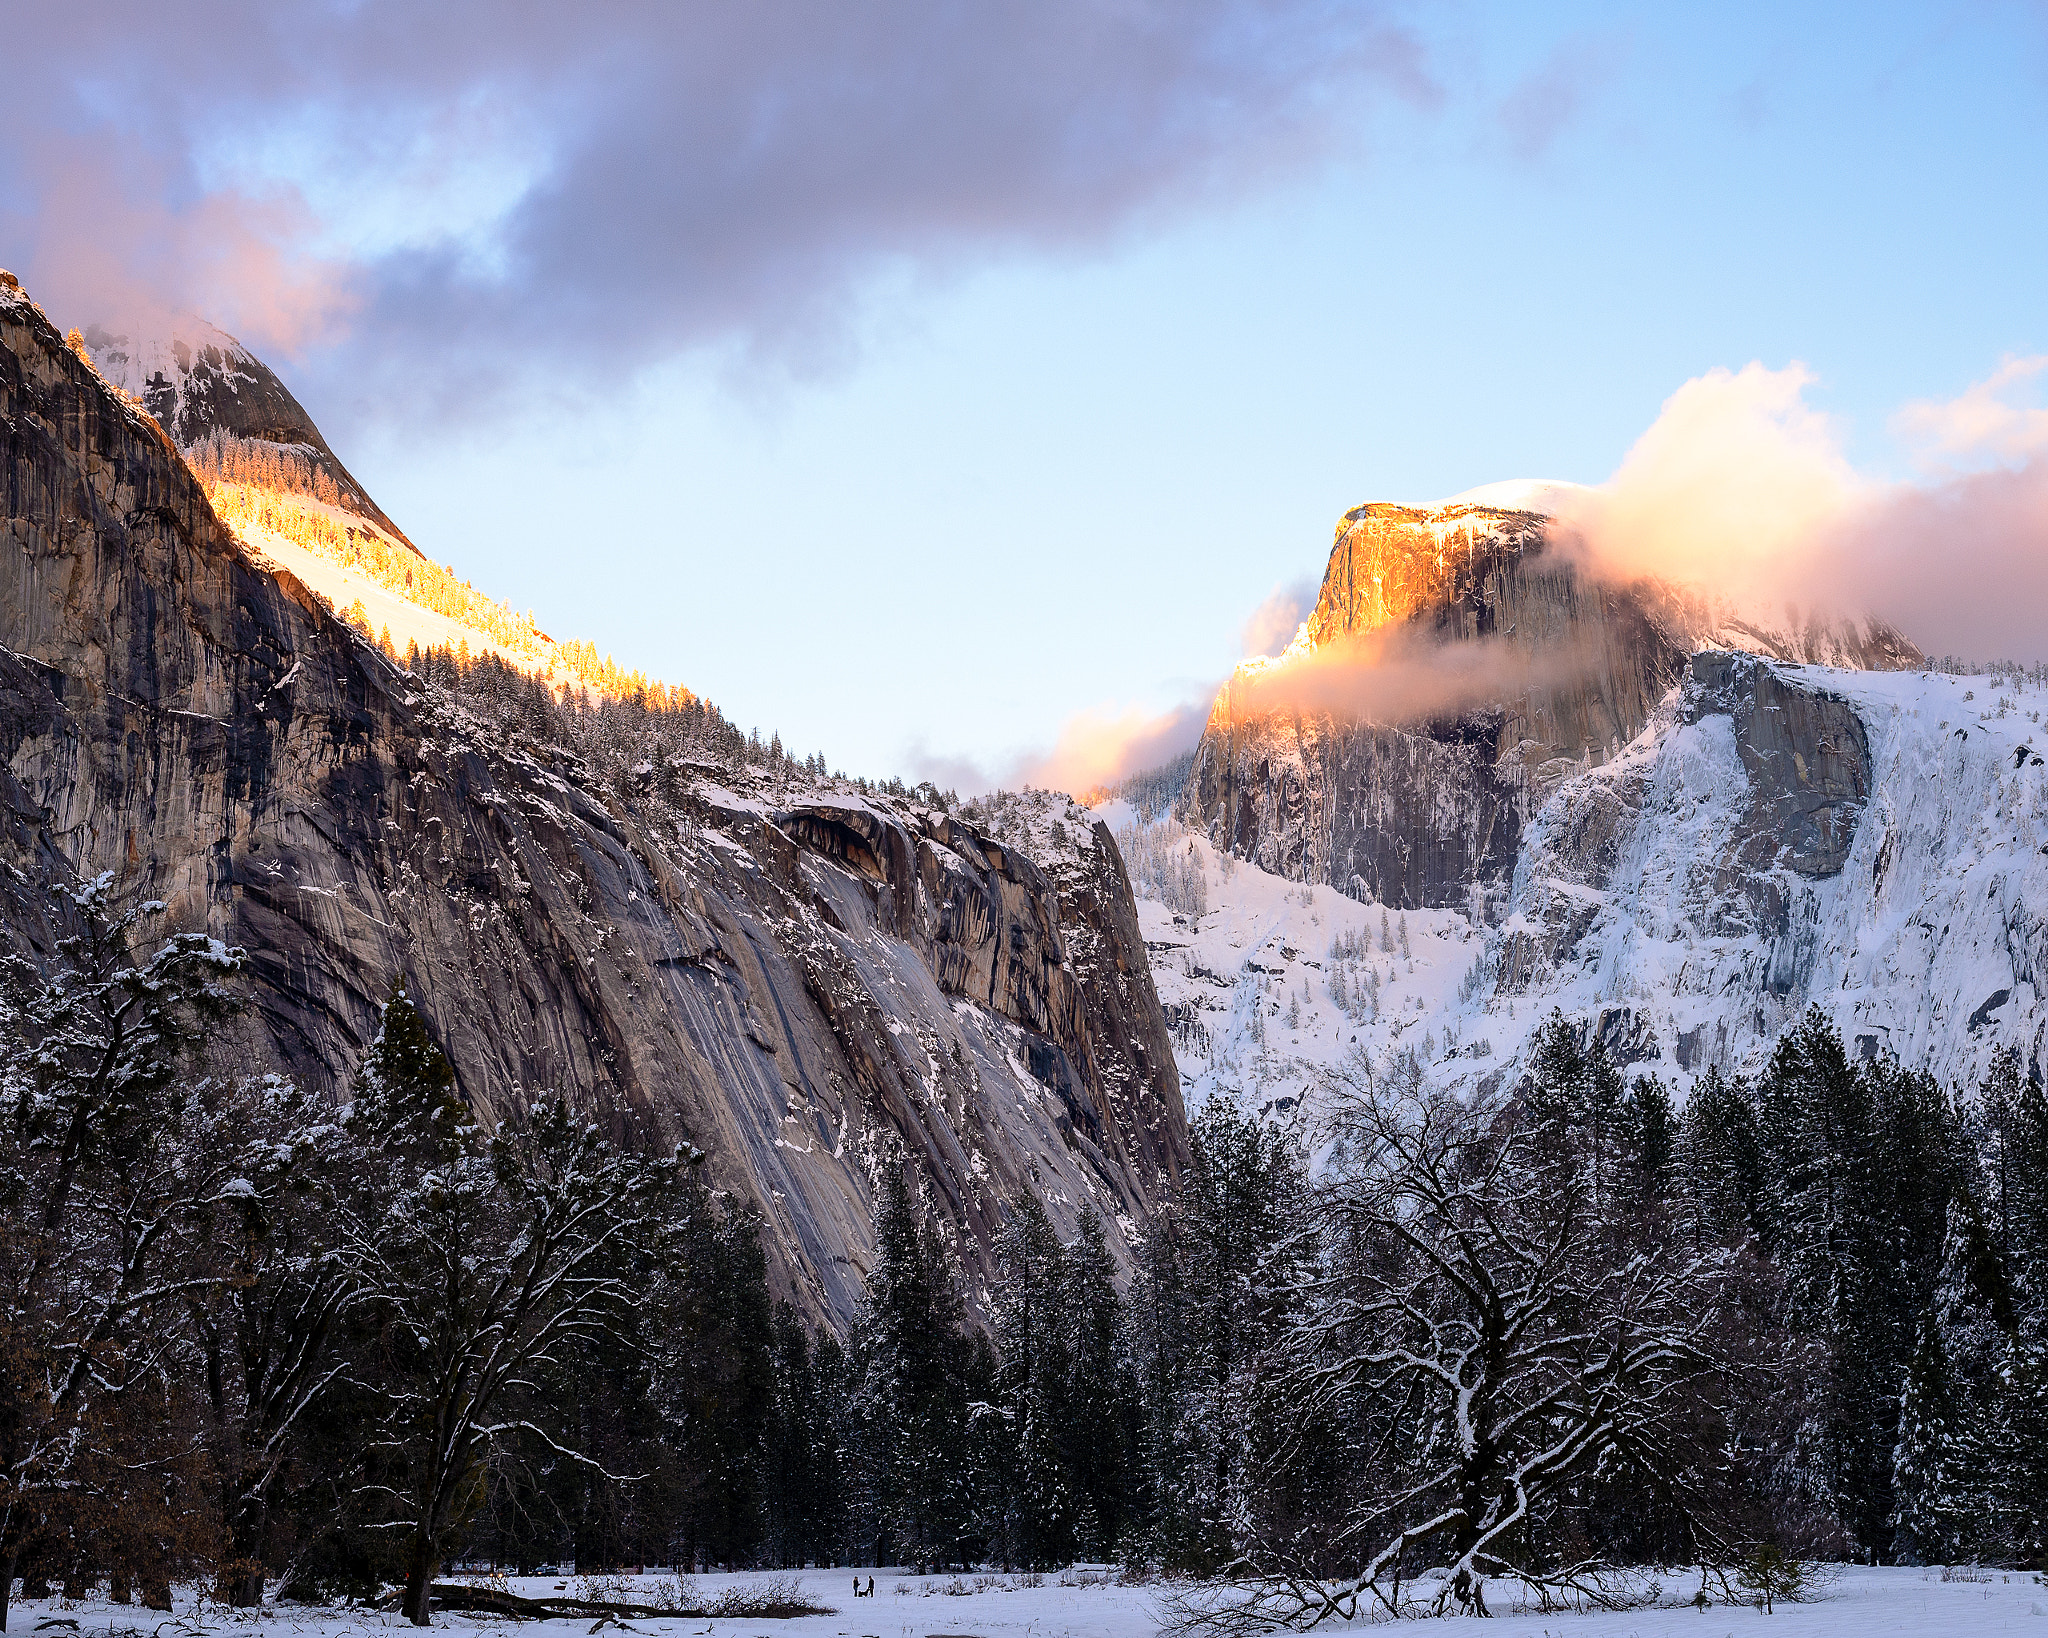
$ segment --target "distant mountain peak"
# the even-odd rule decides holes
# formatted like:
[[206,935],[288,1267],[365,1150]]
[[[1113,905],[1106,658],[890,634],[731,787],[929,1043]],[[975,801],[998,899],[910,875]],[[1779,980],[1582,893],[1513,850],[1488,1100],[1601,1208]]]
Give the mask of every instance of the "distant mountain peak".
[[203,445],[265,445],[294,450],[330,481],[344,506],[405,547],[417,550],[337,457],[306,410],[271,369],[231,335],[196,315],[182,315],[151,327],[97,321],[83,329],[83,339],[96,367],[109,383],[138,399],[188,457]]

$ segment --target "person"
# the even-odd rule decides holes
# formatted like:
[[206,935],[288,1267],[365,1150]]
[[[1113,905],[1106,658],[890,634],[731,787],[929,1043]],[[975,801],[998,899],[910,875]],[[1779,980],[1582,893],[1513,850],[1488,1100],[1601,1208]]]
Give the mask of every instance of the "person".
[[872,1598],[875,1594],[874,1578],[871,1574],[867,1579],[866,1596]]

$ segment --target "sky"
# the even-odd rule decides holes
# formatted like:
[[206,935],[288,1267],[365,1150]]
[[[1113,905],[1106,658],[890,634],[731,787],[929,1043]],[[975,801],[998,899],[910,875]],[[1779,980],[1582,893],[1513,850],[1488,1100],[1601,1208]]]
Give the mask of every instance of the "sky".
[[[1180,741],[1238,658],[1283,636],[1320,574],[1340,512],[1365,500],[1426,501],[1501,478],[1618,479],[1717,401],[1818,452],[1822,488],[1913,503],[1885,549],[1938,556],[1954,532],[1999,537],[1981,561],[1983,617],[1960,591],[1935,610],[1893,569],[1878,577],[1934,648],[1991,654],[2048,641],[2048,620],[2016,621],[2048,560],[2035,464],[2048,458],[2048,4],[1355,4],[1253,0],[538,5],[110,1],[10,23],[10,103],[0,110],[0,259],[62,323],[192,309],[235,333],[279,369],[364,485],[423,548],[490,591],[846,771],[977,784],[1082,777],[1055,748],[1106,734],[1124,763]],[[1853,580],[1884,552],[1841,530],[1803,572]]]

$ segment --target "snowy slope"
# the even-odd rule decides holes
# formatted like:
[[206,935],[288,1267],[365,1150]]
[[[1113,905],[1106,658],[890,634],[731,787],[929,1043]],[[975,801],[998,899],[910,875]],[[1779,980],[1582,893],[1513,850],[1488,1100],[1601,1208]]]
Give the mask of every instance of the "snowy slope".
[[[1890,1052],[1956,1086],[1973,1085],[1998,1045],[2012,1044],[2037,1066],[2048,1043],[2048,728],[2048,687],[1938,674],[1854,671],[1756,661],[1770,698],[1847,702],[1868,741],[1868,785],[1837,869],[1756,855],[1762,794],[1741,752],[1745,720],[1692,682],[1672,692],[1640,736],[1613,759],[1563,782],[1525,828],[1505,909],[1407,911],[1408,957],[1397,948],[1401,914],[1277,877],[1224,854],[1167,818],[1142,827],[1123,803],[1103,808],[1129,861],[1156,983],[1172,1026],[1190,1110],[1217,1096],[1274,1115],[1295,1109],[1331,1079],[1412,1051],[1437,1079],[1476,1085],[1514,1067],[1535,1027],[1557,1007],[1638,1073],[1658,1073],[1682,1089],[1710,1065],[1753,1071],[1787,1025],[1818,1004],[1862,1056]],[[1396,950],[1382,949],[1382,918],[1395,930]]]
[[[1535,819],[1525,837],[1502,941],[1540,921],[1555,925],[1554,900],[1573,897],[1589,912],[1568,950],[1526,990],[1574,1016],[1608,1020],[1610,1039],[1659,1068],[1753,1067],[1785,1025],[1817,1004],[1865,1057],[1888,1051],[1958,1087],[1976,1081],[1997,1045],[2012,1044],[2038,1065],[2048,1024],[2039,974],[2048,954],[2048,738],[2040,722],[2048,691],[1968,677],[1780,666],[1780,677],[1848,700],[1868,734],[1872,789],[1839,872],[1813,880],[1782,870],[1727,879],[1726,856],[1747,792],[1728,716],[1657,722],[1619,759],[1568,784]],[[1610,871],[1590,873],[1564,831],[1596,794],[1627,815]],[[1782,924],[1745,926],[1730,906],[1765,891],[1783,896]]]
[[[1463,1043],[1452,1032],[1470,1026],[1461,1005],[1487,950],[1486,929],[1456,911],[1396,911],[1350,899],[1327,886],[1297,884],[1219,852],[1205,839],[1168,819],[1140,826],[1126,804],[1113,802],[1096,811],[1115,830],[1131,874],[1154,980],[1170,1029],[1190,1112],[1217,1098],[1272,1117],[1312,1114],[1318,1087],[1406,1051],[1433,1062],[1453,1048],[1490,1054],[1493,1044],[1485,1026]],[[1199,911],[1182,892],[1179,907],[1163,899],[1144,868],[1146,855],[1164,849],[1193,864],[1200,878]]]
[[90,326],[85,339],[104,378],[131,396],[140,399],[151,384],[161,380],[180,395],[177,401],[182,406],[184,389],[196,369],[211,364],[230,393],[259,389],[269,370],[230,334],[189,313],[158,327],[157,333],[115,331],[97,324]]

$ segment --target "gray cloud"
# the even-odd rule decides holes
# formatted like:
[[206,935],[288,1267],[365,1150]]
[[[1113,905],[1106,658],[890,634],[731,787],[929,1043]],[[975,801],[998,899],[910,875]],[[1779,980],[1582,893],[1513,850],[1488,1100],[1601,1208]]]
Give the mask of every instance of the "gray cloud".
[[[44,302],[66,317],[145,303],[199,309],[262,348],[336,347],[364,378],[401,372],[415,393],[472,399],[565,364],[594,381],[695,346],[728,346],[800,371],[838,355],[862,292],[878,276],[951,272],[993,255],[1084,253],[1175,209],[1235,194],[1347,150],[1362,125],[1361,97],[1435,98],[1416,45],[1377,8],[1335,0],[895,0],[881,7],[774,0],[738,5],[371,0],[289,7],[224,0],[173,7],[118,3],[33,9],[10,24],[10,100],[0,124],[20,160],[0,187],[0,233]],[[462,211],[495,189],[503,207],[481,222]]]

